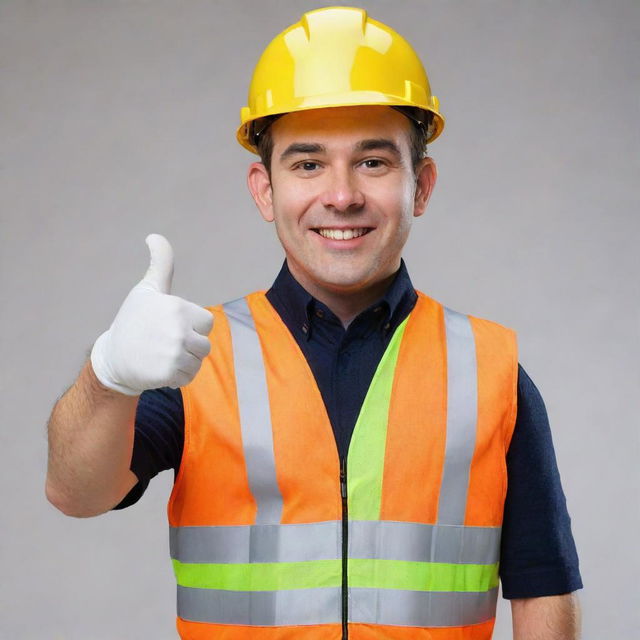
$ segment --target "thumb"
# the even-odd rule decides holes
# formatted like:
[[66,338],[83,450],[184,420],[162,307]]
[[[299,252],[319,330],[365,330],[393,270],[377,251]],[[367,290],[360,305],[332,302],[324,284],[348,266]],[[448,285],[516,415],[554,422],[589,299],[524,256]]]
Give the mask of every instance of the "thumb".
[[169,294],[171,290],[172,279],[173,275],[173,265],[174,261],[173,250],[169,242],[164,236],[157,234],[151,234],[146,237],[145,241],[149,249],[150,255],[150,262],[149,267],[142,281],[149,285],[154,289],[161,293]]

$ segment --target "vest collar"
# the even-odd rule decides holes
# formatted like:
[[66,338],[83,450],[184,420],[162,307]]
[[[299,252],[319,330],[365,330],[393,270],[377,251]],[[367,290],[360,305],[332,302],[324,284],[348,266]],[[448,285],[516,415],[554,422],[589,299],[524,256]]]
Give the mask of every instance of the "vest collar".
[[[292,275],[285,260],[279,273],[266,295],[291,332],[295,335],[302,333],[305,339],[310,339],[312,325],[316,311],[321,310],[325,317],[333,312],[311,295]],[[396,329],[414,307],[417,300],[417,295],[409,276],[405,262],[401,258],[401,264],[391,284],[384,295],[357,316],[351,323],[358,321],[374,324],[379,331],[389,334]]]

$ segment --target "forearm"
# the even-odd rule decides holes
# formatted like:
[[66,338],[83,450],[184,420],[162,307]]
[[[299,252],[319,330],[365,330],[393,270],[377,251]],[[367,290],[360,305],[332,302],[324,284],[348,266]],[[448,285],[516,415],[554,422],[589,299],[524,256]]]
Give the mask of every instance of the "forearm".
[[111,509],[135,483],[136,479],[129,469],[133,445],[134,425],[138,396],[128,396],[107,389],[100,385],[88,360],[75,383],[54,406],[48,425],[49,449],[46,494],[51,503],[66,514],[81,517],[93,516]]
[[514,640],[580,640],[581,620],[579,602],[576,593],[554,596],[511,600]]

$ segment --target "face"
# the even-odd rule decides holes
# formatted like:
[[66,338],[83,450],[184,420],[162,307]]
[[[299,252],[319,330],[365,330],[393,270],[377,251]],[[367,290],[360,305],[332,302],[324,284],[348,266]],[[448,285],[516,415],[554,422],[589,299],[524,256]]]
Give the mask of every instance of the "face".
[[415,173],[412,166],[409,138],[410,122],[404,115],[386,106],[359,106],[310,110],[287,114],[272,123],[273,150],[270,181],[265,166],[256,162],[249,167],[248,185],[264,219],[274,223],[291,272],[301,285],[314,296],[322,298],[321,293],[344,294],[365,290],[389,279],[399,267],[402,250],[407,240],[413,218],[423,213],[435,182],[436,168],[431,158],[424,159]]

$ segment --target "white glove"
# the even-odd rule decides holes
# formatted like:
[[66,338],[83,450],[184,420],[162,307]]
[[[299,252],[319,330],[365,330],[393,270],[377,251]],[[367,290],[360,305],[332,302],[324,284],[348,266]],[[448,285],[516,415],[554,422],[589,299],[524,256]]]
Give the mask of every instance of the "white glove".
[[213,315],[202,307],[170,294],[173,271],[173,250],[167,239],[159,234],[150,234],[146,239],[150,254],[150,265],[143,279],[130,291],[119,310],[110,328],[97,339],[91,353],[91,362],[96,376],[105,387],[129,395],[139,395],[143,390],[167,386],[175,388],[186,385],[193,379],[210,350],[209,334],[213,325]]

